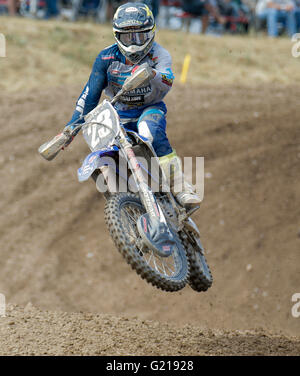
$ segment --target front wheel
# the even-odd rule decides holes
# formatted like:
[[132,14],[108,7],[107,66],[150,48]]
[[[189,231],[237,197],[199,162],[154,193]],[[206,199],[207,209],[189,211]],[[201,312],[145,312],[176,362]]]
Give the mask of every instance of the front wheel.
[[189,272],[189,266],[186,255],[183,248],[175,248],[174,252],[168,257],[161,257],[151,250],[146,248],[142,244],[142,240],[139,234],[136,223],[139,217],[146,213],[138,195],[123,193],[112,195],[108,200],[105,207],[105,220],[111,236],[116,246],[127,262],[139,275],[149,283],[165,291],[177,291],[183,288],[187,283]]

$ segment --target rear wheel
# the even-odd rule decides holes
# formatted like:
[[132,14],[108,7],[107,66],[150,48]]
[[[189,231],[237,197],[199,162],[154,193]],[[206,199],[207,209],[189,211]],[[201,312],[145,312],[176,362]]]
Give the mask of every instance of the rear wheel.
[[179,247],[168,257],[160,257],[153,251],[143,247],[141,238],[138,231],[136,223],[138,219],[141,215],[145,214],[145,210],[138,196],[133,194],[128,194],[122,193],[111,196],[106,203],[105,212],[105,220],[111,236],[116,246],[125,259],[138,274],[149,283],[165,291],[177,291],[183,288],[187,284],[189,267],[185,252]]
[[195,234],[187,230],[182,236],[182,240],[186,250],[189,261],[190,267],[190,273],[188,282],[192,289],[198,292],[202,292],[207,291],[211,287],[213,282],[213,278],[211,272],[204,255],[204,251],[199,238],[197,239]]

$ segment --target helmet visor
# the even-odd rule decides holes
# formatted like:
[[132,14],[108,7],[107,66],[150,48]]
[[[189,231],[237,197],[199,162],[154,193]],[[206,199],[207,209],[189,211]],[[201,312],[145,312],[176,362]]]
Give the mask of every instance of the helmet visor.
[[127,47],[131,46],[132,45],[142,46],[149,40],[150,40],[153,35],[152,31],[147,31],[149,32],[133,32],[123,33],[119,33],[118,38],[123,45]]

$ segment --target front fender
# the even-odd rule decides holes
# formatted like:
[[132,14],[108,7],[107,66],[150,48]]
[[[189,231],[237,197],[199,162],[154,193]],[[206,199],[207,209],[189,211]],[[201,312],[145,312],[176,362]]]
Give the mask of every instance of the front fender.
[[86,157],[82,165],[78,170],[77,173],[79,182],[81,182],[85,181],[90,178],[94,171],[104,165],[107,164],[107,160],[105,163],[105,158],[103,157],[112,157],[116,155],[119,151],[119,149],[116,145],[111,147],[103,150],[99,150],[91,153]]

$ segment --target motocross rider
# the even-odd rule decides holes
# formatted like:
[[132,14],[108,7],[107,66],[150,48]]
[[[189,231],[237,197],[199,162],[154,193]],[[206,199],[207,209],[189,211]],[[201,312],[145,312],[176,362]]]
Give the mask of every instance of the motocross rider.
[[[67,126],[72,126],[81,115],[85,115],[97,106],[102,92],[105,88],[105,94],[111,98],[120,90],[125,80],[129,76],[142,64],[147,62],[153,70],[153,77],[148,85],[124,94],[114,106],[120,117],[122,123],[127,129],[135,131],[150,141],[159,159],[160,164],[167,178],[171,184],[171,188],[178,202],[183,206],[196,204],[200,203],[201,199],[184,179],[180,159],[169,143],[166,133],[166,117],[167,109],[163,99],[171,88],[174,78],[171,68],[172,61],[169,52],[154,41],[156,24],[153,15],[149,7],[142,3],[135,3],[131,2],[121,5],[117,10],[113,19],[113,30],[116,43],[102,50],[95,60],[91,74],[78,100],[71,120]],[[174,181],[181,179],[183,189],[180,193],[174,191]]]

